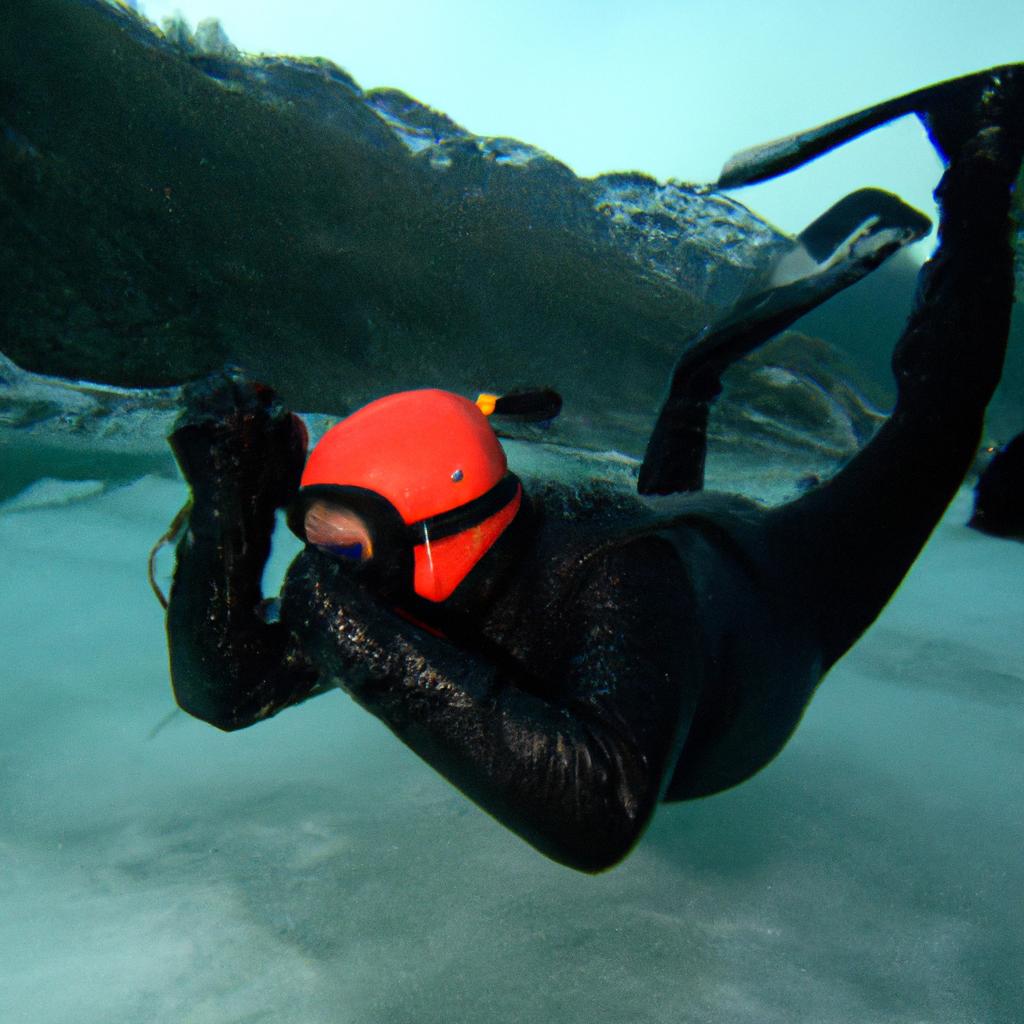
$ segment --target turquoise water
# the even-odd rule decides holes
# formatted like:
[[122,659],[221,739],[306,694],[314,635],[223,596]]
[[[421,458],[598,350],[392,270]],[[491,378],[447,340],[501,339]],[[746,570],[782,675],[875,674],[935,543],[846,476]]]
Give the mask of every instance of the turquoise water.
[[[154,425],[90,412],[79,421],[58,407],[47,429],[0,451],[0,786],[0,1023],[5,1024],[409,1024],[546,1021],[562,1024],[964,1024],[1016,1024],[1024,1001],[1024,859],[1024,547],[966,530],[971,495],[963,490],[883,617],[829,676],[783,755],[747,784],[712,799],[663,807],[635,852],[611,873],[587,878],[547,861],[484,815],[339,692],[326,695],[243,732],[227,735],[173,710],[161,610],[147,586],[146,556],[186,495]],[[969,17],[954,4],[936,5],[927,25],[888,5],[867,5],[814,38],[806,4],[772,11],[741,4],[724,23],[681,4],[651,3],[627,17],[617,5],[565,3],[503,12],[482,35],[483,7],[442,6],[433,18],[398,8],[372,47],[406,56],[400,65],[359,64],[325,28],[367,17],[348,8],[294,8],[289,29],[314,24],[314,43],[282,32],[280,49],[309,51],[320,40],[367,85],[399,84],[486,134],[523,135],[588,173],[623,165],[706,180],[731,151],[937,78],[1014,57],[1011,6],[991,3]],[[840,185],[811,168],[785,187],[776,216],[770,190],[741,197],[792,231],[850,187],[879,183],[881,165],[913,151],[933,176],[935,167],[917,128],[902,126],[840,161],[855,180]],[[779,499],[803,472],[791,451],[746,453],[728,446],[711,459],[711,485]],[[495,111],[510,100],[483,87],[502,77],[527,105],[570,106],[572,123],[480,122],[477,92]],[[892,331],[860,290],[842,300],[849,344],[884,354]],[[1018,330],[998,429],[1018,430],[1024,367]],[[510,444],[513,460],[566,479],[592,463]],[[191,11],[222,15],[231,36],[251,50],[276,46],[246,32],[262,24],[266,12]],[[588,353],[626,392],[631,350]],[[634,146],[627,155],[579,148],[589,125],[591,140],[621,134]],[[597,438],[603,410],[571,409],[575,429]],[[283,536],[266,578],[272,591],[295,549]],[[642,432],[637,416],[614,425],[624,437]],[[701,64],[675,59],[699,38]],[[164,551],[157,572],[166,588],[172,557]],[[685,137],[691,149],[665,148],[666,137]],[[416,77],[444,64],[448,79]],[[40,417],[52,396],[32,393]],[[641,148],[656,133],[660,152]],[[588,103],[604,112],[587,122]]]
[[634,855],[608,875],[587,878],[548,862],[481,813],[339,693],[327,695],[247,731],[227,736],[172,710],[160,612],[143,572],[149,547],[184,494],[176,481],[149,479],[66,503],[0,511],[4,694],[0,871],[1,1018],[10,1024],[270,1021],[303,1024],[555,1020],[563,1022],[1006,1022],[1016,1021],[1021,998],[1024,784],[1021,688],[1024,546],[991,540],[962,527],[968,496],[962,494],[892,605],[860,645],[833,671],[783,755],[747,785],[707,801],[663,807]]

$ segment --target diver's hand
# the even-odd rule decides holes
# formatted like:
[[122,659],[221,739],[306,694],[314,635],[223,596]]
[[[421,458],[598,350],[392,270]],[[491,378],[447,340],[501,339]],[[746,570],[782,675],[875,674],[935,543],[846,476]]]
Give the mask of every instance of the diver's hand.
[[232,498],[262,509],[282,507],[289,503],[297,491],[306,454],[307,436],[303,422],[284,408],[275,392],[265,385],[247,379],[236,371],[225,371],[189,385],[183,390],[186,405],[169,440],[182,472],[198,500]]

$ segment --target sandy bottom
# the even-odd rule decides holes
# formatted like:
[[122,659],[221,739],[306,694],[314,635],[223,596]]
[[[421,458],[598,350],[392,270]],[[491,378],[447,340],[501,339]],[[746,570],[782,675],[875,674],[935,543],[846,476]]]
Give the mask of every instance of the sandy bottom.
[[248,731],[228,736],[179,713],[154,732],[171,709],[161,612],[145,582],[145,554],[184,496],[177,483],[149,478],[115,491],[52,487],[0,511],[0,782],[0,1019],[7,1024],[276,1024],[536,1022],[599,1023],[1017,1022],[1024,999],[1024,628],[1024,547],[966,531],[963,494],[882,620],[830,676],[785,754],[751,783],[708,801],[664,807],[633,857],[609,874],[588,878],[547,862],[468,803],[341,694],[328,695]]

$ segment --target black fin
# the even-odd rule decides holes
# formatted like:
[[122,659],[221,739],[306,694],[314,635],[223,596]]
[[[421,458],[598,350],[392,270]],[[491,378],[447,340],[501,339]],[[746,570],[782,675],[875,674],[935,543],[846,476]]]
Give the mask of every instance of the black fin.
[[811,273],[784,284],[771,287],[746,300],[722,320],[705,328],[685,349],[674,370],[669,395],[662,408],[648,444],[638,480],[640,494],[666,494],[697,490],[703,486],[707,425],[710,406],[721,390],[721,376],[729,366],[781,332],[824,301],[860,280],[905,245],[920,238],[930,227],[928,219],[893,195],[875,190],[863,190],[841,202],[807,228],[816,249],[830,259]]
[[821,155],[877,127],[908,114],[917,114],[925,121],[933,141],[943,155],[947,155],[948,147],[932,128],[931,119],[948,106],[958,112],[973,106],[980,93],[988,84],[997,82],[1000,76],[1007,73],[1022,73],[1024,65],[1009,64],[934,84],[805,131],[742,151],[727,161],[718,180],[711,188],[720,190],[750,185],[770,179],[811,161]]
[[798,241],[816,262],[822,264],[833,258],[843,244],[867,228],[873,231],[889,228],[904,230],[915,240],[924,237],[931,229],[931,221],[926,216],[904,202],[895,194],[876,188],[863,188],[847,195],[809,225],[798,235]]

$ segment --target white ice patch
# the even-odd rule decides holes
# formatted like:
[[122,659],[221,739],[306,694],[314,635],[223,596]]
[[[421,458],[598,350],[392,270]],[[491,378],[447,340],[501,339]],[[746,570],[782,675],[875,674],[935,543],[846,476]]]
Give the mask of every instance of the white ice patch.
[[0,503],[0,513],[25,511],[31,509],[62,506],[96,495],[105,489],[106,483],[100,480],[65,480],[45,477],[35,481],[7,501]]

